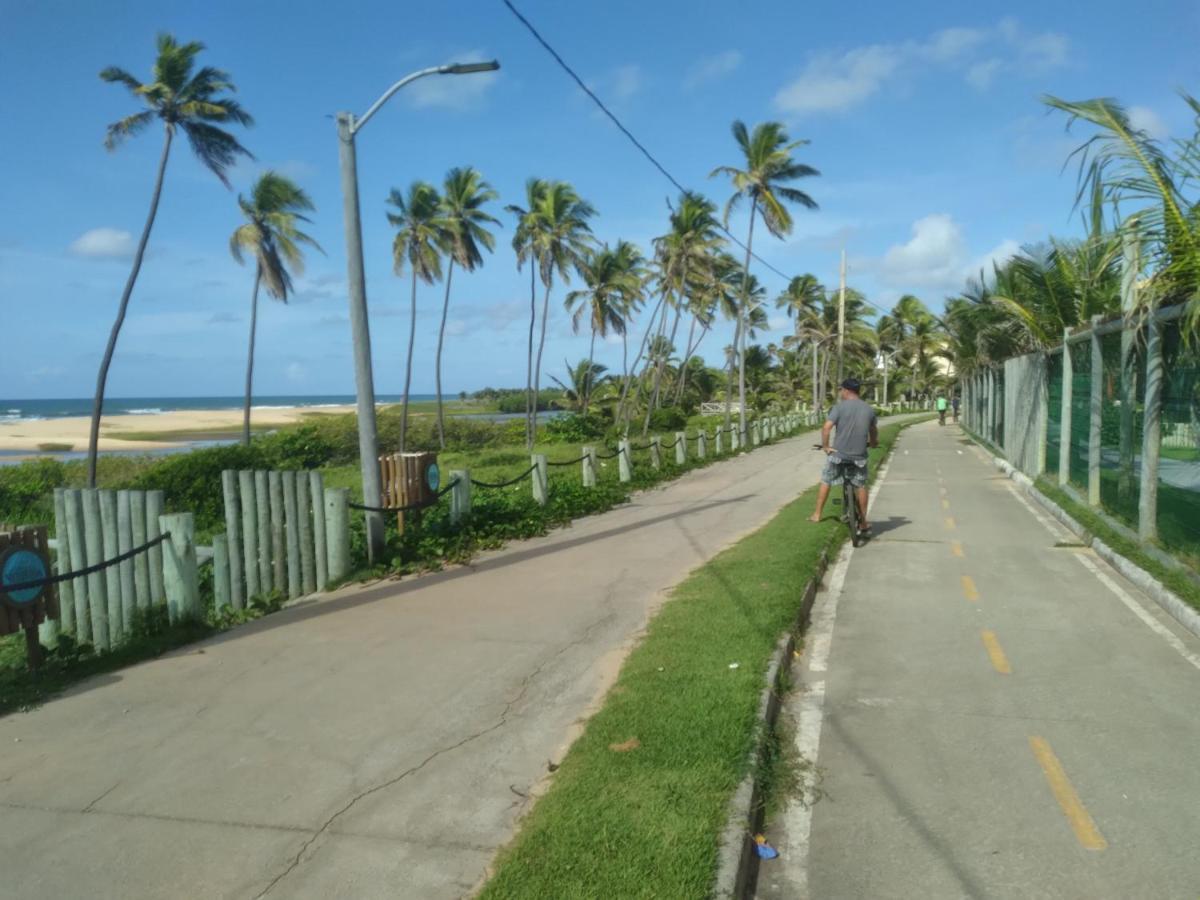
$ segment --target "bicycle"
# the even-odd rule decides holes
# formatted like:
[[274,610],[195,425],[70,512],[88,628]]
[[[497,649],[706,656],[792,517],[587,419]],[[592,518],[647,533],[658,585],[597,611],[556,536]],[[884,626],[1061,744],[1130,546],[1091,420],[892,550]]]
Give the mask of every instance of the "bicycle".
[[[832,502],[836,505],[842,505],[845,511],[841,517],[842,521],[847,523],[849,529],[852,546],[856,548],[862,544],[866,537],[859,527],[860,512],[858,508],[856,496],[856,489],[853,483],[854,470],[857,466],[854,461],[842,459],[833,454],[829,454],[831,462],[839,467],[842,479],[843,493],[842,499],[833,498]],[[823,445],[818,444],[812,449],[824,451]]]
[[938,414],[939,426],[944,426],[946,423],[946,409],[939,409]]

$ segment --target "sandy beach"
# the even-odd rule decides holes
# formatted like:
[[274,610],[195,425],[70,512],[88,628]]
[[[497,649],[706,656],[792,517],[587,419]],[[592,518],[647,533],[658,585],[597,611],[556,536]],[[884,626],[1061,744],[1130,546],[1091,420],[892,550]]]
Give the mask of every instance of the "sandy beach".
[[[108,416],[101,421],[100,451],[118,451],[162,449],[205,438],[209,432],[216,434],[236,434],[241,425],[243,413],[242,409],[188,410],[148,414]],[[42,444],[70,445],[73,451],[87,450],[90,421],[89,417],[66,417],[35,420],[0,422],[0,451],[27,451],[36,456]],[[352,412],[354,407],[348,405],[316,409],[309,407],[255,408],[252,414],[252,424],[257,428],[291,424],[306,416]],[[178,440],[156,441],[129,440],[121,435],[149,432],[172,432],[176,431],[196,432]]]

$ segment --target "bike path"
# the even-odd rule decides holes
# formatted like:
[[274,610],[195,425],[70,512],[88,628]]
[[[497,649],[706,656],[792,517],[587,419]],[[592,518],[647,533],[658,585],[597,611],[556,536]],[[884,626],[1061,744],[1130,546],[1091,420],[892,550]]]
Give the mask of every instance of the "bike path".
[[1200,642],[1018,493],[954,427],[930,423],[905,431],[884,481],[873,492],[874,539],[836,564],[817,602],[786,710],[805,769],[805,801],[793,800],[768,829],[781,857],[760,864],[759,898],[1193,898],[1200,895],[1200,789],[1195,750],[1200,744]]

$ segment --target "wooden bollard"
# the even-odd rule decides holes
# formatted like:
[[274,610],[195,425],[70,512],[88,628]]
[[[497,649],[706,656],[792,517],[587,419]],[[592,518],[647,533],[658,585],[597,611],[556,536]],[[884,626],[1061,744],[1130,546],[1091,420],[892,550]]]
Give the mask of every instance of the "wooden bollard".
[[[172,623],[200,619],[201,613],[195,539],[194,515],[190,512],[159,516],[159,533],[169,533],[170,537],[160,545],[163,549],[163,582],[169,619]],[[226,552],[226,558],[231,561],[238,555]],[[232,588],[232,565],[230,576]]]
[[[74,570],[80,570],[88,565],[82,497],[82,490],[67,490],[64,495],[70,558]],[[78,642],[90,643],[92,639],[92,629],[88,591],[89,583],[87,577],[78,577],[72,581],[75,609],[75,636]]]
[[705,459],[707,451],[707,436],[705,431],[702,430],[697,433],[697,441],[696,454],[698,459]]
[[676,464],[681,466],[686,463],[687,445],[687,437],[686,432],[676,432],[675,435],[676,440],[674,448],[675,452],[675,460]]
[[548,502],[548,480],[547,457],[543,454],[531,454],[531,462],[534,467],[532,473],[532,492],[535,502],[543,506]]
[[260,589],[265,595],[273,590],[272,574],[273,576],[271,549],[272,544],[271,521],[271,511],[268,475],[265,470],[255,470],[254,475],[257,520],[256,525],[257,534],[259,583]]
[[316,590],[325,591],[329,584],[326,528],[324,500],[324,486],[322,473],[314,469],[308,473],[312,511],[316,582]]
[[[55,572],[62,575],[72,570],[65,498],[66,491],[62,488],[55,488],[53,496],[55,515],[55,532],[57,543]],[[61,630],[73,634],[75,629],[74,585],[73,580],[63,582],[59,584],[60,626]]]
[[259,568],[258,527],[257,495],[253,471],[244,470],[238,472],[238,482],[241,517],[241,545],[229,544],[228,551],[232,554],[242,553],[242,566],[246,588],[246,599],[260,595],[262,591]]
[[295,599],[301,596],[302,587],[298,514],[296,484],[296,472],[290,470],[281,472],[286,534],[287,587],[288,599]]
[[[163,562],[164,556],[163,545],[159,544],[149,550],[148,557],[150,604],[162,606],[166,603]],[[164,507],[164,493],[160,490],[146,492],[147,540],[155,539],[162,534],[160,522]]]
[[219,615],[231,602],[230,595],[229,548],[226,535],[221,534],[213,536],[213,574],[214,610]]
[[632,456],[631,443],[627,437],[618,441],[618,464],[619,480],[622,482],[628,482],[632,480]]
[[316,579],[310,498],[310,483],[306,472],[301,471],[296,474],[296,486],[302,592],[306,595],[314,593],[316,589]]
[[661,437],[657,435],[651,437],[650,446],[650,460],[652,468],[656,470],[661,469],[662,459]]
[[581,447],[582,459],[582,483],[584,487],[595,487],[597,476],[597,452],[595,447],[589,446]]
[[245,608],[243,558],[238,549],[242,546],[241,535],[241,512],[239,507],[237,489],[237,473],[231,470],[221,472],[227,541],[231,549],[230,560],[231,604],[236,611]]
[[281,472],[272,470],[268,474],[271,536],[272,582],[274,591],[285,592],[287,583],[286,564],[284,501],[282,477]]
[[[110,645],[114,647],[120,643],[125,632],[122,619],[122,604],[119,566],[115,565],[104,570]],[[116,494],[110,490],[100,490],[98,494],[100,506],[102,534],[103,560],[115,559],[119,554],[119,545],[117,503]]]
[[[130,494],[130,507],[133,547],[141,547],[147,542],[147,525],[146,492],[133,490]],[[136,607],[140,610],[146,610],[150,605],[150,569],[148,552],[138,554],[133,560]]]
[[331,583],[340,582],[349,572],[350,558],[349,511],[349,488],[326,488],[324,494],[328,574]]
[[[97,571],[87,576],[89,605],[91,621],[92,645],[98,651],[107,651],[110,646],[105,572]],[[84,519],[84,541],[89,566],[104,561],[103,540],[99,496],[97,489],[87,489],[82,492]]]
[[449,475],[453,485],[450,496],[450,519],[452,524],[457,524],[470,515],[472,504],[471,484],[469,470],[461,469],[457,470],[450,470]]
[[[134,559],[123,561],[119,566],[119,576],[121,596],[121,618],[124,636],[129,636],[132,631],[137,602],[135,582],[135,566]],[[118,551],[123,555],[134,548],[131,498],[129,490],[121,490],[116,493],[118,532]]]

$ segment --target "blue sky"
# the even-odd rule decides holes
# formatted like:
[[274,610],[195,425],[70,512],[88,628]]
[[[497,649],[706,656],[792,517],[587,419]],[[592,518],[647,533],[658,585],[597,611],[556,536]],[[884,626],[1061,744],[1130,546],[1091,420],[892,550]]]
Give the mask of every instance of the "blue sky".
[[[148,203],[162,133],[152,129],[112,154],[101,146],[106,124],[138,108],[124,91],[98,80],[99,69],[114,63],[148,78],[157,31],[208,45],[201,61],[229,70],[257,124],[239,136],[257,158],[236,168],[230,193],[176,144],[154,233],[109,379],[110,396],[237,394],[241,390],[252,273],[231,260],[226,242],[239,220],[235,194],[268,166],[293,177],[312,194],[318,209],[313,230],[328,255],[313,255],[291,305],[263,304],[255,391],[264,394],[353,392],[334,113],[344,108],[360,113],[394,80],[413,69],[457,59],[499,58],[504,68],[493,76],[433,77],[403,90],[360,134],[359,166],[376,382],[381,393],[400,390],[407,337],[408,282],[393,275],[383,201],[389,189],[422,179],[438,182],[451,165],[476,165],[502,195],[497,251],[476,275],[456,275],[444,380],[447,390],[523,384],[528,280],[517,273],[504,203],[519,202],[528,176],[569,179],[599,210],[594,229],[599,239],[648,242],[664,229],[671,187],[600,114],[497,0],[412,2],[82,3],[0,1],[0,76],[6,91],[0,229],[0,393],[16,398],[88,396]],[[803,185],[822,206],[818,212],[797,211],[795,232],[784,242],[758,236],[755,249],[780,270],[836,282],[839,250],[846,247],[852,283],[883,307],[910,291],[937,308],[980,265],[1050,233],[1072,233],[1073,174],[1060,169],[1076,140],[1037,101],[1045,91],[1073,99],[1116,95],[1154,134],[1191,134],[1178,88],[1196,91],[1200,6],[1149,0],[1131,18],[1127,3],[1093,2],[1084,15],[1068,4],[926,2],[817,5],[758,0],[751,12],[704,0],[565,2],[522,0],[517,5],[679,179],[724,202],[728,184],[706,176],[715,165],[737,162],[729,122],[778,119],[811,143],[800,156],[823,173]],[[432,391],[433,342],[441,290],[421,288],[414,392]],[[557,289],[545,357],[551,374],[587,353],[587,336],[573,336]],[[700,350],[712,360],[730,336],[721,326]],[[600,361],[620,367],[619,343],[599,350]],[[783,280],[764,270],[757,272],[774,295]]]

